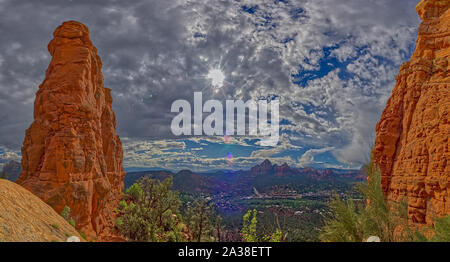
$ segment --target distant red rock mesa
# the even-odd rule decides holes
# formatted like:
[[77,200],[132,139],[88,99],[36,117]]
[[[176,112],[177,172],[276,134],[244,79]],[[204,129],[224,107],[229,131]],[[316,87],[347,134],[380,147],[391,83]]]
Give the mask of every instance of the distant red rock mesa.
[[419,2],[416,9],[422,21],[418,31],[416,49],[409,62],[403,64],[397,77],[397,83],[377,125],[376,130],[377,134],[373,152],[375,163],[380,167],[382,175],[382,187],[388,200],[395,201],[408,201],[408,213],[412,221],[418,224],[432,224],[433,218],[445,215],[450,215],[450,160],[449,145],[450,123],[450,73],[449,69],[450,51],[450,0],[440,1],[424,0]]
[[113,235],[114,219],[114,211],[123,189],[123,179],[125,175],[122,165],[123,152],[121,142],[115,131],[116,119],[112,107],[111,90],[103,86],[102,63],[89,37],[89,29],[84,25],[75,21],[68,21],[59,26],[53,33],[53,37],[48,46],[52,59],[46,71],[46,76],[37,93],[34,106],[34,121],[27,130],[22,150],[22,165],[23,169],[17,182],[32,192],[60,213],[66,205],[70,207],[77,229],[83,232],[90,238],[99,240]]

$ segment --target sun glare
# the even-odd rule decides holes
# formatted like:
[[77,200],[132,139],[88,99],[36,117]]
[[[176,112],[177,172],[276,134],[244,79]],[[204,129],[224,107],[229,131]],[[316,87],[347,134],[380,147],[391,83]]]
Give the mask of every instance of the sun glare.
[[216,88],[222,87],[225,79],[225,77],[223,73],[220,69],[211,69],[206,77],[209,79],[211,79],[212,85],[215,89]]

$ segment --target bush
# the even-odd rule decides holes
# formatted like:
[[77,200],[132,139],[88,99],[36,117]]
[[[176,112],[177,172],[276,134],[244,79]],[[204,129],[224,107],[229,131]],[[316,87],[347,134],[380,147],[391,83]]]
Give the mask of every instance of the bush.
[[257,220],[257,211],[258,210],[254,209],[252,210],[248,210],[246,214],[243,217],[243,221],[242,236],[244,241],[247,242],[256,242],[258,241],[258,237],[256,232]]
[[133,241],[148,241],[155,242],[178,241],[182,241],[181,233],[178,224],[180,223],[179,214],[180,201],[177,193],[170,190],[172,183],[172,178],[168,178],[162,182],[146,177],[145,176],[126,190],[125,199],[119,203],[119,215],[116,221],[116,226],[121,234]]
[[281,229],[278,228],[275,233],[264,235],[260,237],[257,232],[257,226],[258,222],[257,217],[257,211],[258,210],[254,209],[252,210],[248,210],[247,212],[243,217],[243,224],[242,233],[243,241],[248,242],[279,242],[283,241],[283,235]]
[[67,206],[66,205],[61,213],[61,215],[68,223],[74,227],[75,227],[75,223],[74,219],[70,216],[71,211],[70,207]]
[[364,197],[363,201],[359,203],[351,199],[347,200],[343,200],[337,197],[329,204],[332,216],[325,219],[325,225],[320,236],[321,241],[341,242],[339,241],[350,242],[354,241],[359,242],[364,241],[371,236],[378,236],[383,242],[398,241],[411,241],[416,240],[416,235],[411,229],[408,219],[406,202],[394,203],[388,204],[385,200],[381,185],[381,175],[379,169],[374,167],[373,160],[365,168],[368,178],[366,183],[359,185],[358,189]]

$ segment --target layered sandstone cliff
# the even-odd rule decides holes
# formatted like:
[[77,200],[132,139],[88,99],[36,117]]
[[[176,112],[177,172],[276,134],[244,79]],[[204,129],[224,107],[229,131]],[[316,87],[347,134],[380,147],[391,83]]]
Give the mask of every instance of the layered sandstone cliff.
[[66,205],[70,207],[77,229],[83,232],[92,239],[110,235],[114,224],[114,209],[123,189],[123,180],[125,173],[122,166],[122,158],[123,154],[121,142],[115,131],[116,119],[111,106],[112,102],[111,91],[103,86],[103,77],[101,72],[102,62],[89,37],[89,29],[84,25],[74,21],[65,22],[54,31],[54,37],[47,46],[52,58],[47,70],[45,78],[36,95],[34,107],[34,121],[26,132],[25,140],[22,149],[22,164],[23,170],[17,182],[42,199],[60,213]]
[[422,20],[418,33],[416,48],[409,62],[403,64],[397,77],[397,83],[378,123],[376,129],[377,134],[373,153],[375,162],[380,167],[382,175],[382,186],[387,199],[394,201],[408,201],[408,210],[410,218],[416,223],[425,224],[430,224],[435,216],[450,215],[450,155],[449,151],[450,119],[450,0],[437,1],[433,0],[423,0],[418,4],[416,9]]

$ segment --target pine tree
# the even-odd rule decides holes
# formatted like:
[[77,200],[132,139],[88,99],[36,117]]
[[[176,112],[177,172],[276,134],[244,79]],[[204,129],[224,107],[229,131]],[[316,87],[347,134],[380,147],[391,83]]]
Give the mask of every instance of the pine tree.
[[257,210],[253,209],[254,210],[248,210],[246,214],[243,217],[243,224],[242,233],[243,241],[248,242],[280,242],[284,240],[282,231],[278,227],[275,232],[260,236],[257,232],[257,226],[258,222],[257,217]]
[[192,235],[193,240],[197,242],[216,240],[219,241],[218,239],[213,239],[216,237],[220,238],[221,222],[221,218],[219,218],[215,211],[213,203],[208,204],[206,200],[202,200],[198,201],[196,199],[192,204],[188,206],[186,213],[185,218],[186,223]]
[[119,215],[116,221],[116,224],[121,234],[133,241],[149,241],[153,242],[182,241],[180,224],[181,220],[181,216],[179,213],[179,208],[181,204],[178,193],[170,190],[172,183],[172,177],[161,182],[147,177],[143,177],[126,191],[125,199],[120,202],[118,211]]
[[256,232],[257,220],[257,210],[253,209],[255,210],[248,210],[246,214],[243,217],[243,225],[242,232],[243,240],[246,242],[258,242],[258,237]]

